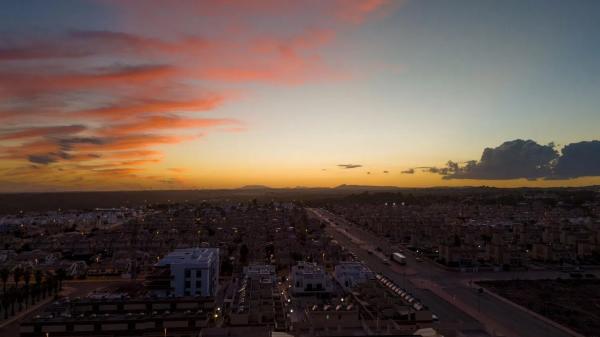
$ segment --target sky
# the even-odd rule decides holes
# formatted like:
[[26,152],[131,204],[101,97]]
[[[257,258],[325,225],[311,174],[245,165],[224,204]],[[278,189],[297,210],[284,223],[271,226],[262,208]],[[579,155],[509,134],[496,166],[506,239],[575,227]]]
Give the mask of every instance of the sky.
[[175,1],[61,0],[9,0],[0,2],[0,192],[38,191],[227,188],[261,184],[274,187],[331,186],[346,184],[415,187],[442,186],[576,186],[600,184],[600,38],[599,1],[519,0],[492,1],[374,0],[222,0]]

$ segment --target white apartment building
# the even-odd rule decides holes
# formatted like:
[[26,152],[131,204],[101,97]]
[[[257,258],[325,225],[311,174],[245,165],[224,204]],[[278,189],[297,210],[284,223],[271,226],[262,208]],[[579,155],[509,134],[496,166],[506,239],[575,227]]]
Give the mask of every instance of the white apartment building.
[[170,267],[170,276],[171,294],[178,296],[201,296],[206,297],[215,296],[218,287],[219,277],[219,248],[187,248],[185,249],[177,249],[166,256],[158,262],[157,267]]
[[334,277],[344,290],[349,290],[356,285],[367,281],[375,278],[375,274],[369,268],[363,264],[359,262],[342,262],[334,267]]
[[267,280],[267,278],[270,282],[275,283],[276,281],[276,271],[274,265],[264,265],[255,264],[244,267],[244,275],[250,279]]
[[291,269],[290,282],[292,292],[297,295],[309,294],[328,293],[333,290],[333,285],[330,277],[323,268],[315,263],[301,261]]

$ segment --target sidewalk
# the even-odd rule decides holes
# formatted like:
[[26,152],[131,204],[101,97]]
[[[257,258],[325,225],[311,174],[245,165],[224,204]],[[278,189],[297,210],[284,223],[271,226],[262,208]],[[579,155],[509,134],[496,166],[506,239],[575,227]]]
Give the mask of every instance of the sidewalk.
[[491,291],[486,287],[486,293],[497,299],[515,307],[523,311],[527,312],[533,316],[557,328],[562,330],[567,333],[575,337],[585,337],[585,336],[574,331],[567,327],[533,311],[529,309],[507,299]]
[[483,324],[489,334],[493,336],[519,337],[519,334],[500,326],[476,309],[457,299],[457,297],[449,294],[439,285],[427,280],[418,280],[416,285],[424,289],[430,290],[435,294],[458,308],[474,318]]

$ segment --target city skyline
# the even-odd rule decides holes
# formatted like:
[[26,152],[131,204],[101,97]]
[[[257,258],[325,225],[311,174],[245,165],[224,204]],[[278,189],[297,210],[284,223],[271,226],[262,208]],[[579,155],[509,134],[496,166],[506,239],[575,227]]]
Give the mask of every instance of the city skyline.
[[600,184],[600,121],[598,88],[600,75],[599,4],[595,2],[527,1],[463,1],[453,2],[365,0],[297,1],[181,1],[166,7],[159,1],[89,1],[6,1],[0,8],[0,192],[37,191],[228,188],[247,185],[329,187],[343,184],[412,187],[447,186],[579,186]]

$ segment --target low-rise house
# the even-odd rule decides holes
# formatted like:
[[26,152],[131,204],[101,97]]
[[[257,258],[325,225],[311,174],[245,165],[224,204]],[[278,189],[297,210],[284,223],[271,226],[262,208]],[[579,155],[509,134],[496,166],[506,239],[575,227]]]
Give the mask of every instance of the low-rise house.
[[334,277],[344,290],[348,291],[355,286],[364,282],[375,279],[375,275],[368,267],[363,264],[359,262],[342,262],[335,266],[334,273]]
[[290,276],[291,290],[294,295],[324,294],[329,293],[333,290],[333,285],[330,276],[325,272],[324,268],[314,263],[301,261],[296,265],[292,267]]

